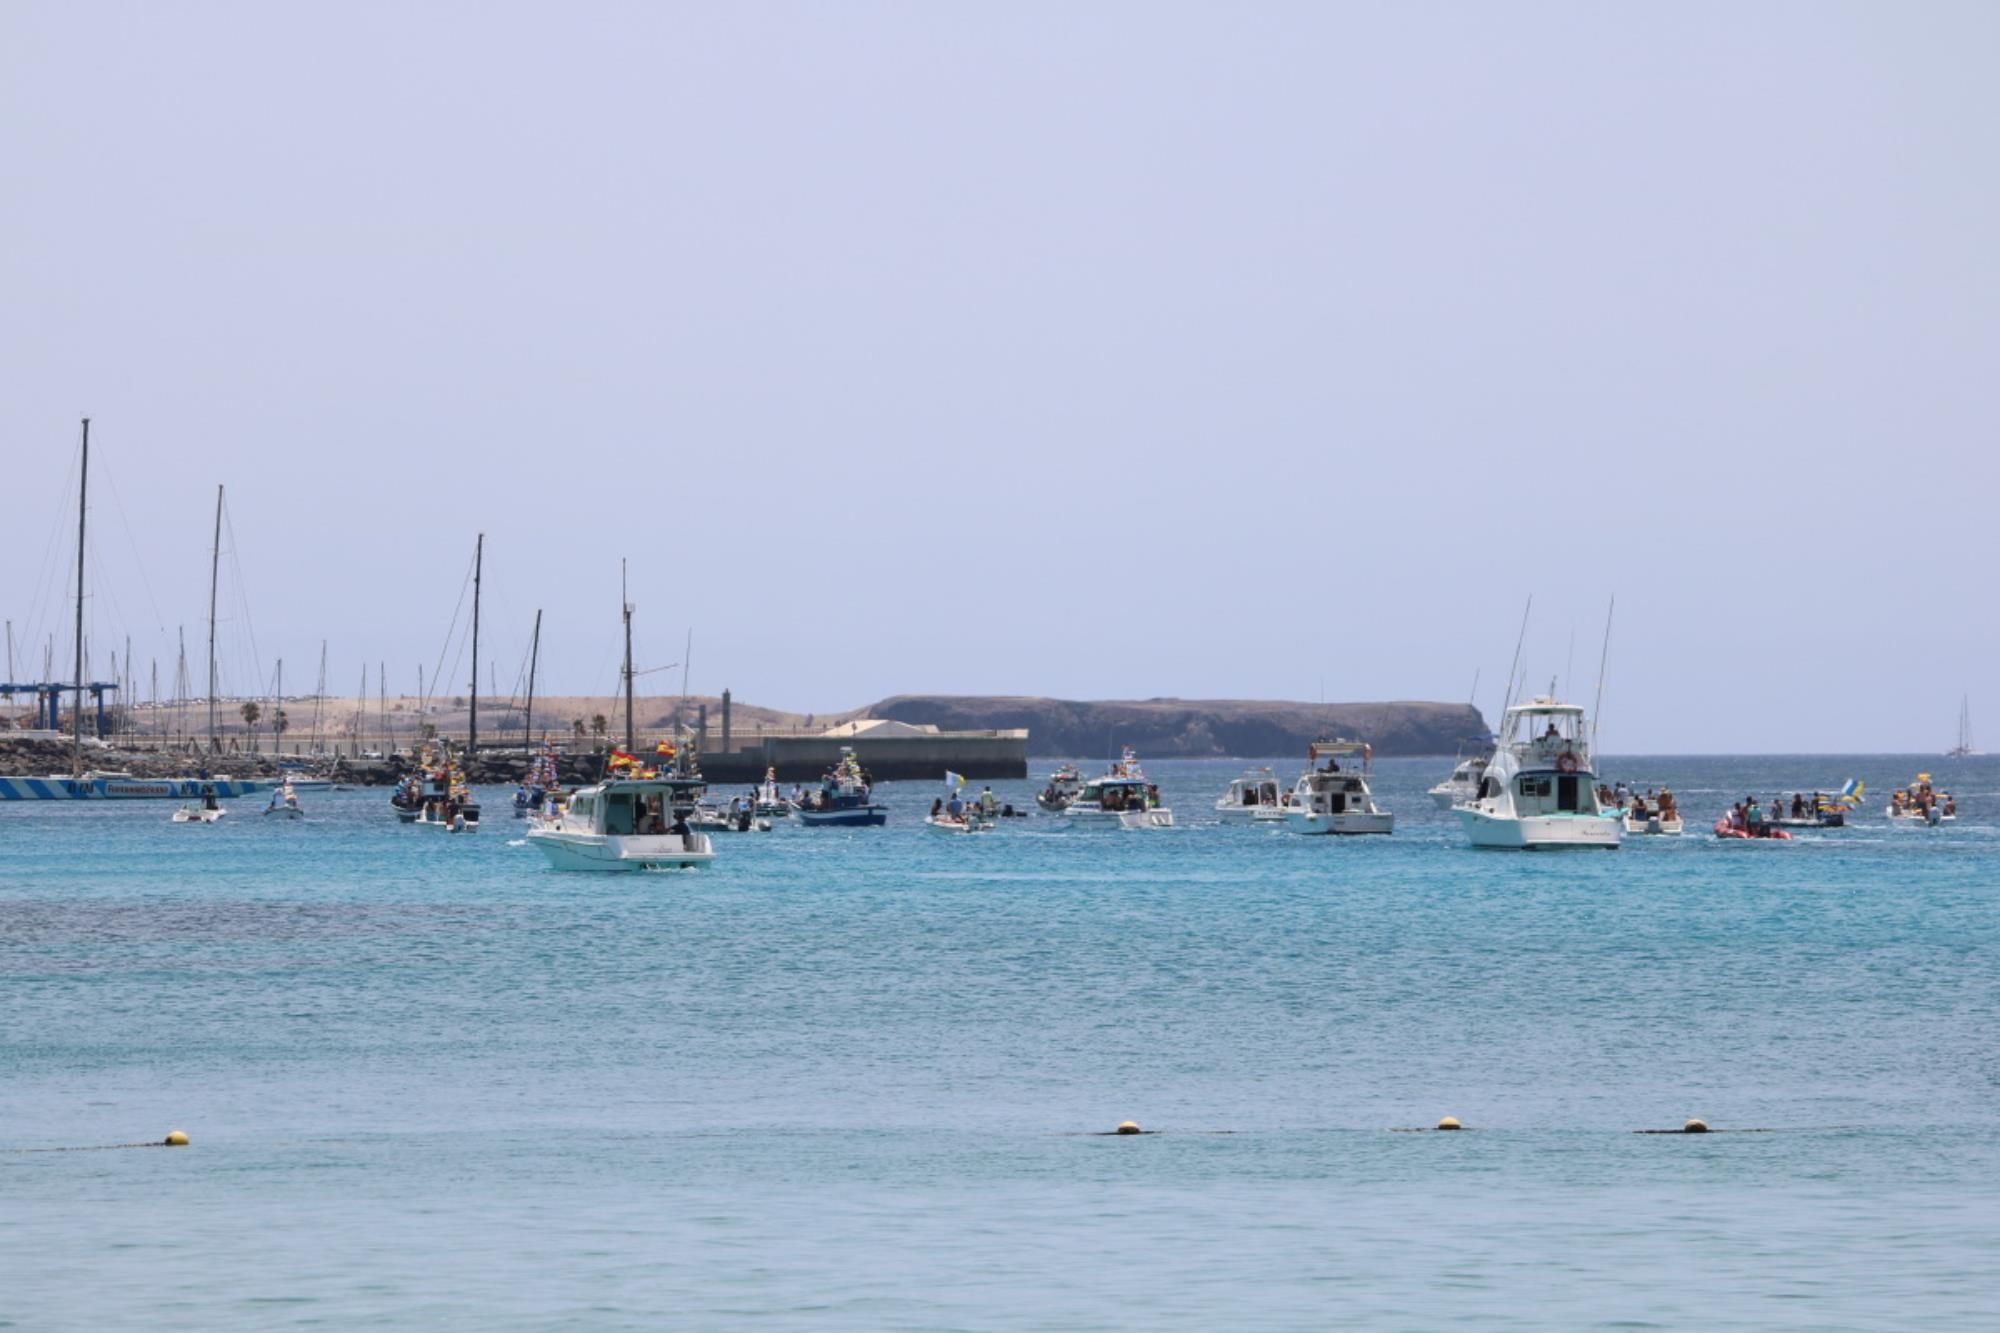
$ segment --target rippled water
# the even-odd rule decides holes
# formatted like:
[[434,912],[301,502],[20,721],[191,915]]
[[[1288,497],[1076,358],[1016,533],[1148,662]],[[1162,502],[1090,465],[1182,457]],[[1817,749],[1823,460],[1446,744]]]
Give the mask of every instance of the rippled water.
[[[1692,824],[1741,794],[1864,777],[1880,795],[1924,766],[1961,797],[1956,828],[1890,829],[1874,801],[1855,827],[1775,845],[1638,839],[1616,854],[1475,853],[1421,793],[1448,764],[1386,761],[1376,787],[1400,821],[1393,839],[1312,839],[1211,823],[1210,805],[1240,763],[1155,763],[1182,827],[1160,832],[1067,831],[1046,816],[966,839],[921,826],[933,787],[894,785],[887,829],[728,836],[704,871],[626,876],[551,874],[503,816],[469,839],[395,826],[380,792],[306,795],[310,818],[278,825],[246,800],[216,829],[169,826],[167,805],[0,808],[0,1315],[18,1327],[697,1326],[745,1322],[792,1328],[1403,1327],[1991,1328],[2000,1302],[2000,924],[2000,759],[1621,760],[1615,772],[1680,790]],[[173,1125],[194,1135],[188,1151],[18,1152],[157,1138]],[[1642,1137],[1696,1114],[1732,1134]],[[1473,1132],[1393,1134],[1451,1113]],[[1096,1134],[1128,1116],[1162,1132],[1137,1139]]]

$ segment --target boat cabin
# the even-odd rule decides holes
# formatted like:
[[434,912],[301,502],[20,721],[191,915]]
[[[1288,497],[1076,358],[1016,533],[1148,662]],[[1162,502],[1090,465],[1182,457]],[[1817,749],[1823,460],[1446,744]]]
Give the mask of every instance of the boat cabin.
[[1131,810],[1141,811],[1159,806],[1158,788],[1143,778],[1106,777],[1090,781],[1084,786],[1077,799],[1077,804],[1096,807],[1107,812]]
[[565,816],[567,822],[607,836],[650,836],[687,832],[686,818],[692,815],[706,786],[700,779],[664,778],[633,780],[613,780],[577,791],[570,799]]

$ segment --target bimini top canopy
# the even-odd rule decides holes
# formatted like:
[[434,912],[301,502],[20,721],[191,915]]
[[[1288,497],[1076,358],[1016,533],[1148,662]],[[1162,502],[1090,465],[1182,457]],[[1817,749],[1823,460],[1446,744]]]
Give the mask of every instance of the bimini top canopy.
[[1581,716],[1585,711],[1582,706],[1558,702],[1550,698],[1540,697],[1526,703],[1513,705],[1507,711],[1509,716],[1543,714]]

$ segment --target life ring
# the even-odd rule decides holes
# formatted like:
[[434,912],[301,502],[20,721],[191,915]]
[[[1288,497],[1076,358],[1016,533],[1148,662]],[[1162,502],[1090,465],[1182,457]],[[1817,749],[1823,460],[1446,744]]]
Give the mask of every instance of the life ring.
[[1576,754],[1566,751],[1556,758],[1556,768],[1559,773],[1568,774],[1574,774],[1579,770],[1580,764]]

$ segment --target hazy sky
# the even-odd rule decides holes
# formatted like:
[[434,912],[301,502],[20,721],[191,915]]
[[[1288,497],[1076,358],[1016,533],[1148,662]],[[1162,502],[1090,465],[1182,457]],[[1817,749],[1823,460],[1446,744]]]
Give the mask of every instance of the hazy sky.
[[325,638],[336,691],[381,658],[402,690],[437,662],[479,530],[487,533],[485,652],[509,688],[543,607],[545,692],[609,692],[618,654],[618,557],[632,559],[641,666],[674,662],[694,629],[694,689],[822,711],[905,691],[1379,699],[1479,697],[1490,718],[1531,591],[1530,672],[1590,701],[1606,601],[1618,595],[1602,736],[1616,751],[1942,749],[1964,690],[2000,743],[2000,635],[1994,630],[2000,311],[2000,5],[1980,4],[1318,4],[280,5],[11,3],[0,10],[0,453],[12,570],[0,602],[22,640],[62,639],[77,417],[93,416],[93,642],[172,662],[175,627],[202,634],[214,485],[227,483],[247,611],[226,628],[232,687],[283,654],[289,688],[309,688]]

